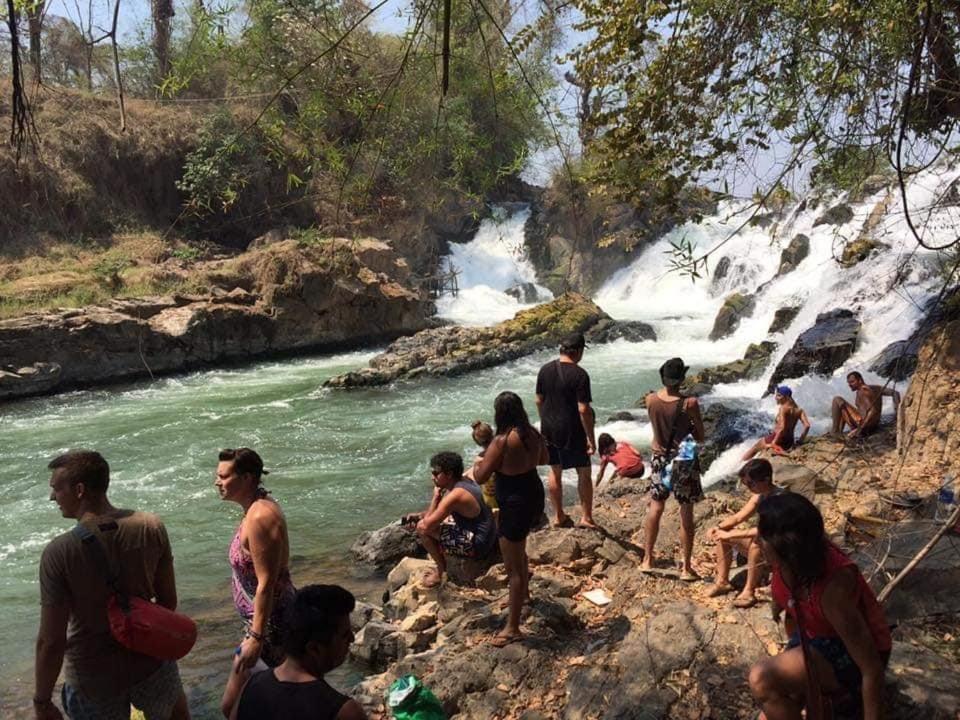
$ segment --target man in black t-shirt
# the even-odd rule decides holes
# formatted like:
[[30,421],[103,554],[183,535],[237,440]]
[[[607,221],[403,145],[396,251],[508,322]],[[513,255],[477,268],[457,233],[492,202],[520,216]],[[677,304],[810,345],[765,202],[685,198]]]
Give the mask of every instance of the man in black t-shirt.
[[560,358],[544,365],[539,371],[536,387],[536,402],[541,421],[541,432],[546,440],[550,456],[549,492],[556,516],[555,522],[557,526],[568,524],[571,519],[563,512],[562,470],[575,467],[578,475],[578,491],[582,509],[581,527],[596,527],[592,515],[592,493],[590,457],[595,451],[594,414],[590,404],[592,400],[589,375],[578,365],[583,355],[585,341],[582,333],[574,333],[563,340],[560,349]]

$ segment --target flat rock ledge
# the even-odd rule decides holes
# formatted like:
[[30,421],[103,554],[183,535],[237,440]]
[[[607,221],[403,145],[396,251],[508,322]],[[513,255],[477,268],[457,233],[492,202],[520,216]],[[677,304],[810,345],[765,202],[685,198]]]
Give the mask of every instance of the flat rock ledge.
[[0,322],[0,400],[50,393],[77,387],[90,386],[287,353],[335,349],[376,343],[429,327],[433,304],[409,287],[409,271],[404,260],[383,242],[372,240],[333,240],[321,245],[303,245],[289,239],[204,268],[202,279],[206,293],[114,300],[109,305],[32,314]]
[[[324,384],[328,387],[345,388],[386,385],[397,380],[459,375],[504,363],[537,351],[557,346],[563,337],[574,332],[584,332],[588,341],[600,342],[623,338],[632,341],[656,338],[653,329],[641,323],[617,323],[586,296],[570,292],[542,305],[519,312],[515,317],[492,327],[474,327],[448,326],[424,330],[412,336],[399,339],[370,361],[369,367],[333,377]],[[596,338],[590,334],[596,328]]]

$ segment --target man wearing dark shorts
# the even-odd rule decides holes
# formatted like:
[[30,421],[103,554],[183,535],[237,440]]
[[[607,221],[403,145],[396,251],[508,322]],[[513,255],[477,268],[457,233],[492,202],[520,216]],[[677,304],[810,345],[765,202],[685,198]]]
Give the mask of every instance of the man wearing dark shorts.
[[[652,447],[650,490],[648,509],[644,519],[644,557],[640,571],[648,571],[654,569],[654,550],[666,501],[671,493],[680,505],[680,538],[683,557],[680,579],[686,581],[698,580],[699,576],[692,566],[692,553],[695,528],[693,510],[693,504],[702,498],[699,461],[674,462],[679,445],[689,433],[700,444],[704,439],[704,428],[699,405],[696,397],[685,397],[679,392],[688,368],[680,358],[671,358],[660,367],[660,374],[664,387],[647,395],[645,402],[654,437]],[[670,484],[664,480],[665,472],[671,470]]]
[[596,527],[592,515],[592,494],[590,458],[595,449],[594,420],[589,374],[579,366],[586,343],[582,333],[575,333],[562,340],[559,359],[548,362],[539,370],[536,386],[536,402],[541,421],[541,431],[548,446],[550,470],[548,484],[551,500],[556,514],[555,525],[565,525],[571,521],[563,510],[562,470],[575,467],[578,477],[578,492],[582,510],[580,525],[586,527]]

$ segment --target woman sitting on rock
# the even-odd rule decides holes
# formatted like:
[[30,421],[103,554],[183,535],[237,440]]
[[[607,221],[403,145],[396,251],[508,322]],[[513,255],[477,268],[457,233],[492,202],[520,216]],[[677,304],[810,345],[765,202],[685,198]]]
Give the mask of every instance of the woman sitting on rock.
[[463,477],[463,459],[457,452],[440,452],[430,459],[432,481],[435,487],[431,503],[427,511],[418,516],[408,516],[411,520],[417,519],[416,531],[422,544],[436,563],[436,570],[425,578],[424,585],[429,588],[439,585],[446,570],[446,555],[474,558],[485,558],[492,549],[496,538],[494,524],[491,511],[483,501],[481,491],[477,484]]
[[497,396],[494,405],[496,436],[484,454],[484,458],[475,475],[476,482],[483,484],[496,472],[496,495],[500,511],[499,520],[500,547],[509,580],[509,608],[507,625],[491,642],[499,648],[522,637],[520,619],[522,605],[528,599],[529,570],[526,552],[526,537],[543,516],[545,497],[543,484],[536,467],[549,461],[547,447],[541,435],[531,424],[519,396],[506,390]]
[[[778,407],[778,411],[773,431],[756,442],[742,457],[743,462],[749,460],[762,450],[769,449],[776,454],[783,455],[790,451],[794,446],[802,443],[810,429],[811,424],[804,410],[798,406],[793,397],[791,388],[785,385],[781,385],[776,388],[774,395]],[[799,438],[795,439],[795,429],[798,422],[802,424],[804,428]]]
[[827,539],[821,514],[811,502],[799,494],[785,493],[767,497],[758,504],[759,544],[773,569],[772,592],[776,617],[787,609],[786,629],[790,639],[786,650],[751,667],[749,685],[767,720],[800,719],[805,706],[808,718],[830,717],[825,706],[830,703],[838,713],[875,720],[881,717],[884,672],[891,648],[891,638],[883,610],[854,562]]

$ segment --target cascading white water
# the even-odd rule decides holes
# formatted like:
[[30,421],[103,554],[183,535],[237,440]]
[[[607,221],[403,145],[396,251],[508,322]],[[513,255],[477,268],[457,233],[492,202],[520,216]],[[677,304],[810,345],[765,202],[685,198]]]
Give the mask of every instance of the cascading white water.
[[[696,369],[740,358],[748,344],[770,338],[779,345],[763,378],[715,387],[705,403],[718,399],[773,413],[772,400],[760,401],[772,370],[802,332],[814,325],[817,314],[840,307],[855,311],[862,324],[857,351],[831,378],[809,376],[791,381],[797,401],[807,410],[817,432],[827,429],[831,397],[849,393],[844,382],[847,371],[859,369],[869,382],[885,382],[866,369],[872,359],[889,343],[908,338],[923,316],[923,308],[942,284],[937,254],[920,248],[906,227],[900,194],[885,189],[851,207],[854,216],[843,225],[815,224],[824,211],[845,197],[827,198],[815,208],[794,207],[780,224],[769,230],[748,227],[729,240],[712,258],[711,270],[724,255],[730,259],[730,271],[724,279],[691,280],[667,269],[671,243],[686,237],[700,253],[718,244],[743,222],[746,205],[722,202],[716,214],[700,223],[678,227],[650,246],[628,267],[619,272],[597,293],[596,302],[615,318],[650,321],[659,335],[657,344],[640,343],[632,351],[636,362],[656,366],[664,357],[679,356]],[[932,245],[952,240],[958,226],[958,207],[936,201],[946,188],[960,176],[960,169],[938,169],[918,175],[907,189],[910,212],[924,220]],[[756,310],[730,336],[715,342],[707,339],[717,313],[730,292],[756,293]],[[847,268],[836,261],[846,243],[857,238],[870,214],[884,201],[888,209],[871,235],[885,245],[861,262]],[[810,238],[810,254],[791,272],[777,277],[781,249],[799,232]],[[802,308],[787,330],[772,336],[767,331],[777,309],[789,305]],[[707,480],[718,478],[735,468],[744,446],[729,450],[713,466]]]
[[[482,221],[475,237],[468,243],[450,245],[450,254],[444,260],[443,270],[458,272],[458,296],[446,295],[437,300],[437,311],[439,316],[463,325],[491,325],[510,318],[518,311],[554,297],[549,290],[536,284],[536,271],[526,255],[524,228],[531,212],[527,206],[512,212],[503,207],[495,206],[492,215]],[[535,295],[534,302],[522,302],[524,284]],[[503,291],[518,287],[520,291],[520,298]]]

